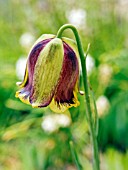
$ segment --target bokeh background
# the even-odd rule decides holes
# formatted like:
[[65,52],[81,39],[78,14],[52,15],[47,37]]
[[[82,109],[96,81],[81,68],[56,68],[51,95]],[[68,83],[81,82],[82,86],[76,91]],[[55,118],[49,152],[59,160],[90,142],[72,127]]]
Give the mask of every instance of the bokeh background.
[[[101,170],[128,170],[128,79],[128,0],[75,0],[0,0],[0,170],[77,170],[70,150],[69,141],[73,140],[78,157],[83,169],[91,170],[92,159],[92,155],[90,137],[85,111],[84,100],[84,96],[79,95],[79,99],[81,103],[78,108],[72,108],[64,114],[58,114],[54,113],[48,108],[38,109],[34,109],[15,98],[15,92],[18,88],[16,86],[16,82],[22,80],[23,78],[25,64],[28,53],[33,43],[41,34],[48,33],[56,34],[60,26],[66,23],[74,24],[78,28],[85,51],[86,51],[88,43],[92,43],[87,60],[87,67],[90,84],[95,94],[99,117],[99,126],[98,143],[100,152]],[[74,37],[71,31],[65,31],[64,35],[74,39]],[[80,88],[82,91],[82,84]]]

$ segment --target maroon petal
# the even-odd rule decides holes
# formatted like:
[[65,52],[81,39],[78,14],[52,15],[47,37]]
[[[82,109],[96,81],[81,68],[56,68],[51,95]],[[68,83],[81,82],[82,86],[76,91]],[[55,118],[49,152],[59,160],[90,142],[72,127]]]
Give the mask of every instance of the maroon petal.
[[74,104],[73,98],[74,98],[73,90],[74,90],[79,74],[79,67],[78,60],[75,53],[74,52],[65,42],[63,42],[64,50],[64,57],[62,69],[60,77],[54,98],[54,99],[58,104],[67,104],[65,103],[69,104],[67,105]]
[[32,88],[32,84],[34,71],[35,66],[40,53],[46,45],[47,43],[51,41],[51,39],[47,39],[45,40],[44,40],[36,44],[31,51],[28,58],[26,69],[27,70],[26,73],[28,70],[28,78],[25,83],[23,88],[17,93],[22,94],[24,94],[24,99],[27,99],[28,96],[30,96],[33,90]]

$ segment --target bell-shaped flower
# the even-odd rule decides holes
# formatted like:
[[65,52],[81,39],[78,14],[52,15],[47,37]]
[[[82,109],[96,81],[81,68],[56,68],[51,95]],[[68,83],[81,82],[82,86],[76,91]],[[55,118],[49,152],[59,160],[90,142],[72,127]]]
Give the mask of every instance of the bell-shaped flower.
[[31,50],[28,57],[24,78],[23,82],[17,83],[21,89],[16,92],[16,97],[20,99],[23,102],[31,105],[35,108],[40,107],[45,107],[49,105],[52,110],[56,112],[64,112],[68,108],[72,107],[72,106],[76,107],[80,104],[77,98],[78,89],[79,69],[79,58],[76,45],[74,41],[70,39],[66,38],[59,39],[54,36],[56,35],[50,35],[44,34],[36,41]]

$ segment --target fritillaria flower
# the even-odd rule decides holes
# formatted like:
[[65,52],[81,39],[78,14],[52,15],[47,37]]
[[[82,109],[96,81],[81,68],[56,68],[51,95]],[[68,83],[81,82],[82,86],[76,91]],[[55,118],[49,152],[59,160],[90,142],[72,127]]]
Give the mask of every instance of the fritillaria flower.
[[16,97],[20,99],[23,102],[31,105],[35,108],[40,107],[45,107],[49,105],[52,110],[56,112],[64,112],[68,108],[72,107],[72,106],[76,107],[80,104],[77,98],[78,89],[79,69],[79,60],[76,46],[73,40],[66,38],[59,39],[54,36],[56,35],[50,35],[44,34],[36,41],[31,50],[28,57],[23,82],[17,83],[21,89],[16,92]]

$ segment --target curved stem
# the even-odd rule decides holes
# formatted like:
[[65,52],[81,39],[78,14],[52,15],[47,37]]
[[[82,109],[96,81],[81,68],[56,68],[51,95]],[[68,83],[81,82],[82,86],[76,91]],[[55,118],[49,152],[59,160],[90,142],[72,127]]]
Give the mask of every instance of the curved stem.
[[86,63],[85,65],[86,61],[86,60],[84,56],[84,52],[80,38],[77,30],[73,25],[69,24],[66,24],[64,25],[59,29],[56,37],[59,38],[61,38],[62,34],[65,29],[71,29],[73,32],[74,33],[77,44],[78,50],[80,57],[82,70],[83,78],[84,89],[86,96],[85,94],[86,106],[88,119],[89,123],[91,138],[92,138],[93,150],[93,170],[98,170],[100,169],[99,164],[99,158],[98,147],[96,133],[94,124],[92,114],[90,103],[90,99],[89,92],[87,76]]

